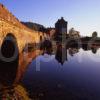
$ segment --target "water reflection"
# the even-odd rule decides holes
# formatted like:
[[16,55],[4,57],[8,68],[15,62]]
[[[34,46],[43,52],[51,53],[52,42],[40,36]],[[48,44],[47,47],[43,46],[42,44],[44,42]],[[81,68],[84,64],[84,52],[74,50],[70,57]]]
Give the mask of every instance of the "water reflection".
[[65,46],[61,44],[57,44],[57,48],[56,52],[55,57],[56,60],[63,65],[64,62],[67,61],[67,51],[66,46]]
[[[97,46],[92,46],[84,50],[84,47],[76,48],[78,47],[67,47],[63,45],[65,44],[56,44],[54,49],[52,50],[56,51],[55,55],[54,55],[51,50],[51,53],[48,53],[46,50],[43,55],[39,56],[35,59],[32,62],[29,66],[29,68],[26,72],[23,78],[22,82],[29,92],[30,93],[30,97],[34,99],[35,98],[37,97],[38,98],[41,100],[83,100],[99,100],[100,98],[99,94],[100,92],[100,85],[99,87],[100,81],[100,77],[99,79],[100,73],[100,66],[99,68],[100,62],[97,63],[90,58],[93,57],[96,59],[95,57],[98,56],[98,53],[100,53],[100,51]],[[40,65],[40,71],[38,71],[37,72],[36,67],[39,67]],[[39,61],[39,64],[36,63]],[[81,59],[80,61],[80,57],[81,55]],[[44,49],[47,50],[49,49]]]
[[43,41],[43,43],[41,43],[40,49],[43,50],[43,55],[44,53],[51,54],[52,54],[52,42],[48,40],[44,40],[46,41]]
[[98,49],[99,48],[93,47],[91,48],[92,52],[92,53],[96,54]]
[[[49,100],[93,100],[99,100],[100,98],[99,94],[100,92],[100,77],[99,79],[100,73],[100,62],[96,63],[98,62],[92,61],[97,58],[96,57],[100,52],[99,47],[93,45],[89,47],[86,46],[88,45],[82,45],[82,47],[68,47],[67,48],[65,44],[58,43],[53,47],[52,43],[46,39],[41,46],[41,50],[44,50],[43,54],[37,57],[35,56],[33,52],[29,54],[35,57],[36,57],[29,66],[21,82],[26,88],[29,92],[30,96],[32,99]],[[0,88],[6,86],[11,86],[11,87],[9,87],[11,91],[10,90],[10,95],[12,92],[12,96],[17,95],[15,91],[16,91],[15,88],[18,91],[22,93],[23,88],[19,86],[18,88],[14,87],[12,87],[12,84],[13,84],[16,77],[19,79],[17,79],[18,83],[21,76],[22,77],[26,69],[25,65],[26,66],[28,62],[23,62],[23,55],[21,55],[21,60],[19,56],[20,55],[18,55],[15,60],[11,62],[7,62],[0,60]],[[1,51],[4,56],[8,58],[12,56],[14,52],[15,48],[14,47],[16,44],[17,49],[16,49],[18,54],[19,54],[19,53],[16,40],[13,36],[9,36],[15,41],[11,41],[7,40],[8,35],[4,40],[1,47]],[[25,91],[24,89],[24,94],[28,94]],[[37,71],[37,67],[41,69]],[[18,64],[19,62],[19,58],[20,60],[20,65]],[[57,51],[54,54],[53,51]],[[16,76],[16,74],[18,70],[18,74]],[[5,93],[8,95],[8,92]],[[18,90],[22,89],[22,91]],[[90,59],[93,58],[95,58],[94,59]],[[81,61],[80,59],[81,56]],[[100,60],[99,58],[98,61]],[[8,91],[8,87],[7,88]]]
[[77,47],[73,46],[75,47],[67,47],[63,45],[65,44],[57,44],[56,47],[57,47],[55,55],[55,59],[60,63],[61,63],[63,66],[64,62],[68,61],[68,54],[72,57],[81,51],[79,50],[82,49],[85,51],[90,51],[94,54],[95,54],[99,51],[99,47],[95,45],[96,46],[93,45],[89,47],[90,46],[85,46],[79,47],[75,46]]
[[43,54],[49,54],[50,55],[54,53],[52,52],[56,50],[55,55],[55,59],[60,63],[61,63],[63,66],[64,62],[68,61],[68,54],[73,57],[75,54],[79,53],[79,51],[81,48],[85,51],[90,51],[91,50],[93,54],[96,54],[98,49],[99,49],[99,47],[95,45],[88,46],[90,45],[86,44],[83,44],[82,47],[74,46],[66,46],[66,44],[62,43],[56,43],[55,48],[52,49],[52,44],[49,40],[45,40],[47,41],[44,41],[41,47],[42,50],[44,51]]
[[70,55],[73,56],[75,56],[73,55],[79,52],[79,49],[77,48],[69,48],[68,50]]
[[[16,39],[13,35],[9,34],[5,37],[5,38],[1,46],[1,50],[0,53],[1,51],[0,60],[0,84],[1,84],[5,86],[11,86],[13,84],[16,77],[17,70],[19,62],[19,52]],[[13,57],[15,58],[12,58]]]
[[[7,99],[12,100],[31,100],[28,97],[28,95],[26,91],[20,83],[18,83],[20,80],[17,81],[17,84],[15,84],[15,81],[17,77],[19,78],[18,74],[18,70],[20,66],[19,65],[19,51],[17,41],[15,37],[10,33],[4,38],[4,39],[0,48],[0,100],[9,100]],[[20,69],[20,74],[22,75],[23,73],[23,71],[22,73]],[[22,55],[21,59],[23,57]],[[26,63],[25,66],[27,65]],[[23,66],[25,69],[24,65]]]

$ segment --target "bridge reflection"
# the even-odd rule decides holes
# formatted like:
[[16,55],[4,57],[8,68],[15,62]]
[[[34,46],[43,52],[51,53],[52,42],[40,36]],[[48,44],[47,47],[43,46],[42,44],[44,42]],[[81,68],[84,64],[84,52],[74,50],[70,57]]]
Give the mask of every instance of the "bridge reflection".
[[[12,93],[12,95],[15,95],[17,90],[17,92],[19,96],[22,91],[24,92],[25,99],[27,97],[27,93],[24,89],[24,88],[20,86],[20,82],[24,74],[27,69],[28,65],[30,64],[32,60],[36,58],[39,54],[41,54],[42,50],[41,52],[38,48],[39,46],[36,47],[36,45],[32,45],[31,48],[29,45],[29,48],[25,46],[25,48],[28,50],[24,50],[20,53],[19,54],[19,50],[16,38],[11,34],[9,33],[4,39],[0,48],[0,98],[4,99],[2,97],[4,94],[5,96],[6,97]],[[24,100],[29,100],[27,99],[26,99]],[[16,96],[15,98],[17,98]],[[13,98],[14,100],[14,97]]]
[[[3,91],[7,91],[9,92],[13,91],[14,93],[14,89],[17,89],[17,91],[20,91],[16,88],[19,87],[20,81],[23,76],[25,71],[26,71],[28,65],[32,60],[33,59],[40,54],[41,54],[40,50],[38,50],[38,46],[36,49],[36,45],[32,45],[30,48],[30,44],[28,49],[25,45],[24,49],[25,48],[27,49],[26,51],[24,50],[20,53],[19,52],[18,44],[16,38],[10,33],[8,34],[7,34],[3,41],[1,46],[0,49],[0,98],[2,97],[1,94],[3,95],[6,93]],[[7,92],[6,94],[8,95]]]
[[0,84],[2,84],[6,86],[12,85],[13,84],[16,77],[16,75],[19,63],[19,52],[17,43],[16,39],[12,34],[8,34],[4,39],[2,44],[1,47],[0,63]]

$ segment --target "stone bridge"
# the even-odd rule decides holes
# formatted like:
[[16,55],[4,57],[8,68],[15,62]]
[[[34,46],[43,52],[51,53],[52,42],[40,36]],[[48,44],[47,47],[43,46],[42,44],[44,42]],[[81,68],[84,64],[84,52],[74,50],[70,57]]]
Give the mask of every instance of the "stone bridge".
[[[23,53],[23,49],[25,48],[26,44],[32,44],[36,43],[35,44],[40,42],[40,37],[44,38],[44,37],[43,33],[35,31],[32,30],[21,24],[19,20],[11,13],[1,4],[0,5],[0,82],[3,82],[1,83],[8,85],[6,84],[11,84],[15,82],[18,82],[20,78],[23,74],[23,72],[25,72],[26,67],[30,61],[28,58],[30,55],[34,57],[38,54],[36,53],[35,52],[35,51],[31,53]],[[14,52],[15,54],[15,59],[13,58]],[[25,56],[28,55],[26,60],[25,61]],[[13,59],[11,59],[12,57]]]

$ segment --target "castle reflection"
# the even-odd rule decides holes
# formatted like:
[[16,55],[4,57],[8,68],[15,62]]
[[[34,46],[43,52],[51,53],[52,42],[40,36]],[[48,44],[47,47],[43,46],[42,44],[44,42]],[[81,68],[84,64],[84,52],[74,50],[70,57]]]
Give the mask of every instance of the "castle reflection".
[[65,46],[61,44],[57,44],[57,48],[56,52],[55,57],[56,60],[63,65],[64,62],[67,61],[67,51],[66,46]]
[[81,47],[76,46],[72,47],[74,46],[70,47],[72,46],[67,46],[64,44],[60,43],[56,43],[56,44],[55,48],[52,48],[52,46],[51,42],[47,40],[47,41],[44,42],[44,47],[42,44],[42,50],[44,51],[43,54],[46,53],[51,55],[53,51],[55,51],[54,56],[55,54],[55,59],[60,63],[63,65],[65,61],[68,61],[68,53],[72,58],[75,54],[79,53],[79,50],[82,49],[85,51],[90,51],[94,54],[96,54],[99,48],[99,47],[95,45],[96,46],[93,45],[89,46],[86,44],[81,46]]
[[[68,47],[67,49],[66,45],[64,48],[63,44],[57,44],[57,48],[55,56],[56,60],[63,65],[65,61],[68,61],[68,56],[67,58],[68,54],[72,57],[76,54],[80,52],[79,51],[81,48],[75,47]],[[88,48],[86,48],[82,47],[83,50],[86,51],[90,51],[94,54],[96,54],[99,48],[100,47],[95,46],[94,47]]]

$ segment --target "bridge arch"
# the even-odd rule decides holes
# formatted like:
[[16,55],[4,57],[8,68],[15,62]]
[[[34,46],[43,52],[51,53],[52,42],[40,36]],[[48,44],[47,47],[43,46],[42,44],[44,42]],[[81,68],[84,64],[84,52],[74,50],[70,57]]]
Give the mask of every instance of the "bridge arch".
[[3,85],[7,85],[8,86],[13,84],[16,77],[16,75],[19,63],[19,51],[16,37],[11,33],[8,33],[4,39],[1,46],[0,51],[0,83],[3,83]]

